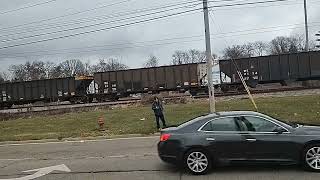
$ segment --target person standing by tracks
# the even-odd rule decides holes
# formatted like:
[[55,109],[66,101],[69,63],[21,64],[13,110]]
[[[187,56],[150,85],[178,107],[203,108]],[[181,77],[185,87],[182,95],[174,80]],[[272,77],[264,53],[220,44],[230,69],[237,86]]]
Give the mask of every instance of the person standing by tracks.
[[163,107],[162,103],[159,99],[158,97],[154,97],[154,100],[152,104],[152,110],[154,111],[157,127],[158,130],[161,130],[160,124],[159,120],[161,120],[164,128],[166,127],[166,124],[163,112]]

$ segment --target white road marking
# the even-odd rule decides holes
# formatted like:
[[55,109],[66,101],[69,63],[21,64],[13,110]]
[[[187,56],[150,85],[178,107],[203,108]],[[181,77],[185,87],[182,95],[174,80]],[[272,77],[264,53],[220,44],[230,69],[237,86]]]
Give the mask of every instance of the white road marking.
[[29,160],[33,160],[36,158],[22,158],[20,159],[0,159],[0,161],[20,161]]
[[90,140],[86,140],[70,141],[52,142],[43,142],[35,143],[37,142],[31,143],[25,143],[7,144],[1,144],[0,147],[15,146],[33,145],[40,145],[53,144],[57,144],[74,143],[78,143],[95,142],[112,141],[122,140],[126,140],[143,139],[147,139],[158,138],[158,136],[148,136],[146,137],[139,137],[121,138],[108,139]]
[[31,170],[23,171],[24,173],[35,172],[34,174],[25,176],[23,177],[7,179],[0,179],[1,180],[30,180],[38,178],[46,175],[49,174],[54,171],[71,172],[71,170],[65,165],[63,164],[55,166],[47,167],[36,169]]
[[12,159],[0,159],[0,161],[17,161],[34,160],[42,160],[46,161],[53,160],[68,160],[85,159],[100,159],[117,158],[125,158],[140,157],[157,156],[159,155],[156,153],[148,153],[146,154],[141,154],[129,155],[131,154],[120,155],[102,156],[85,157],[67,158],[60,158],[48,159],[34,158],[30,158]]

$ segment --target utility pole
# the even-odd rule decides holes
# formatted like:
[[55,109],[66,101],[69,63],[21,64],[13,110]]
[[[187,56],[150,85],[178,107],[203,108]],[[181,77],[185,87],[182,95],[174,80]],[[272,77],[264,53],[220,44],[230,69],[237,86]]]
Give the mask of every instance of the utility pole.
[[208,4],[207,0],[203,0],[204,21],[205,27],[205,31],[206,49],[206,54],[207,66],[208,88],[209,96],[210,108],[210,112],[213,113],[216,111],[215,105],[214,90],[212,73],[212,69],[213,63],[211,50],[210,35],[209,19],[208,10]]
[[[319,33],[318,33],[314,35],[318,37],[319,36],[320,38],[320,30]],[[316,45],[316,48],[320,48],[320,45]],[[315,40],[320,42],[320,39],[317,39]]]
[[309,44],[308,29],[308,23],[307,8],[307,4],[306,0],[304,0],[304,8],[305,22],[305,32],[306,38],[305,47],[305,51],[309,51]]

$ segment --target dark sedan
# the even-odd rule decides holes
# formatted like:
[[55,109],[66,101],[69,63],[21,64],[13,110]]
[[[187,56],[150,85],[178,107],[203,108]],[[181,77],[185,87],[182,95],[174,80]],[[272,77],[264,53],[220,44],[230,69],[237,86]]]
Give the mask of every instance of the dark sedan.
[[158,152],[161,159],[166,162],[182,165],[195,174],[204,174],[208,172],[213,165],[224,163],[240,162],[257,163],[302,164],[305,168],[315,171],[320,171],[320,127],[314,126],[307,126],[282,122],[269,116],[255,112],[236,111],[234,112],[222,112],[201,116],[187,122],[177,127],[173,127],[162,130],[159,144],[158,145]]

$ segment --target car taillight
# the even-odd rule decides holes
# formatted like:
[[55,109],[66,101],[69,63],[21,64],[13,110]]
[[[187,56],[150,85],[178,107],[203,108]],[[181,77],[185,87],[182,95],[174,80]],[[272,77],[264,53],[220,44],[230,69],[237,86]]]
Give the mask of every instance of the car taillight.
[[171,135],[169,134],[161,134],[160,138],[160,142],[163,142],[168,140],[169,139]]

